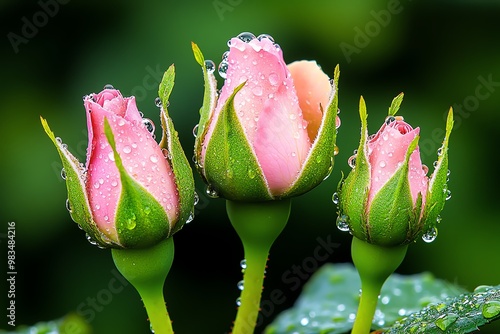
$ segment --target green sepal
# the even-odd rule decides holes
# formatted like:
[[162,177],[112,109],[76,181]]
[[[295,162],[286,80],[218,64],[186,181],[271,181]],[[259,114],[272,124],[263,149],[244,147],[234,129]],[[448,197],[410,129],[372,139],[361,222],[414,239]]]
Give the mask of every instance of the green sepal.
[[71,218],[94,240],[101,246],[110,246],[110,240],[99,231],[96,224],[93,219],[85,185],[86,177],[86,172],[84,166],[79,162],[77,158],[73,156],[59,138],[56,138],[45,119],[40,117],[44,130],[56,147],[66,174],[66,184]]
[[405,245],[413,240],[408,240],[418,219],[414,221],[414,207],[410,187],[408,175],[409,171],[409,161],[411,153],[417,148],[419,136],[416,136],[410,144],[405,156],[405,160],[402,165],[388,181],[382,186],[373,199],[369,208],[368,207],[367,241],[373,244],[387,247]]
[[430,178],[426,197],[426,201],[423,213],[422,221],[424,222],[424,226],[422,230],[422,234],[434,227],[435,227],[438,217],[444,206],[446,200],[448,188],[447,189],[448,169],[448,152],[449,138],[454,125],[453,116],[453,111],[451,107],[447,117],[445,137],[439,152],[437,161],[434,172]]
[[402,92],[396,96],[393,100],[390,107],[389,106],[388,115],[390,116],[394,116],[398,111],[402,102],[404,97],[404,93]]
[[338,84],[340,72],[338,64],[334,72],[334,85],[332,94],[328,106],[326,106],[326,111],[322,109],[323,118],[315,140],[312,145],[310,151],[299,176],[292,186],[279,197],[283,198],[297,196],[310,190],[315,187],[325,179],[332,171],[334,162],[336,137],[337,133],[336,124],[336,119],[338,111]]
[[118,237],[122,248],[141,248],[153,246],[170,235],[170,224],[165,210],[155,198],[141,185],[137,182],[126,172],[121,159],[117,151],[113,133],[111,128],[107,119],[105,117],[104,124],[104,131],[108,141],[113,151],[116,166],[119,171],[122,189],[115,216],[115,224]]
[[178,193],[179,199],[179,219],[175,222],[170,223],[174,226],[170,234],[173,234],[182,228],[186,221],[193,219],[194,211],[194,200],[195,188],[192,170],[179,140],[177,131],[175,130],[173,122],[168,113],[169,98],[174,85],[175,75],[175,68],[172,64],[165,73],[159,87],[159,95],[161,102],[161,123],[163,131],[160,146],[162,149],[166,149],[168,153],[166,158],[170,165],[173,172]]
[[211,119],[216,106],[217,98],[217,82],[213,73],[208,72],[205,64],[205,60],[203,55],[197,44],[192,42],[192,48],[195,59],[202,68],[204,81],[204,93],[203,104],[200,110],[200,120],[198,124],[197,135],[196,134],[194,153],[195,154],[196,166],[201,176],[204,177],[203,168],[200,163],[201,161],[202,145],[206,134],[208,130]]
[[238,91],[247,83],[245,82],[236,87],[221,110],[206,149],[204,166],[205,176],[210,187],[216,191],[222,197],[235,201],[264,201],[273,199],[255,155],[249,144],[234,108],[234,98]]
[[367,240],[367,236],[366,223],[367,219],[365,210],[368,197],[368,193],[370,182],[370,167],[367,158],[367,151],[366,144],[368,135],[367,122],[367,114],[365,101],[361,95],[359,106],[359,110],[361,122],[361,134],[360,143],[357,151],[355,167],[351,171],[338,190],[339,200],[339,215],[346,215],[349,217],[348,222],[351,231],[354,236],[362,240]]

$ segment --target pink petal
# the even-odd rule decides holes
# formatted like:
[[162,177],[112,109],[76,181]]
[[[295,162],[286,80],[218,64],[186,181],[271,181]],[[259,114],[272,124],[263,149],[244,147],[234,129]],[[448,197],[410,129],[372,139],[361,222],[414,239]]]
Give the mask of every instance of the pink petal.
[[[315,61],[296,61],[287,66],[293,78],[294,85],[296,89],[300,107],[304,118],[308,123],[307,131],[311,142],[315,140],[317,134],[323,118],[323,114],[321,108],[326,109],[333,90],[329,77],[322,71]],[[337,118],[338,122],[341,120]]]
[[[126,118],[121,117],[110,111],[103,108],[97,103],[89,100],[85,102],[86,108],[91,111],[88,115],[90,126],[89,136],[92,142],[87,164],[88,170],[87,189],[89,196],[89,200],[95,221],[101,230],[116,240],[115,218],[117,205],[121,194],[121,183],[119,173],[115,163],[112,150],[104,133],[104,116],[108,119],[115,138],[117,151],[128,174],[151,193],[165,209],[170,221],[175,221],[178,214],[178,194],[171,169],[159,146],[142,123],[142,119],[137,109],[133,98],[123,100],[123,105],[127,106],[125,111],[119,110]],[[113,101],[103,105],[119,106],[120,102]]]
[[[401,120],[397,120],[388,124],[384,124],[374,137],[367,142],[369,157],[369,161],[371,168],[371,182],[368,200],[368,208],[371,202],[380,189],[394,174],[399,167],[403,164],[409,145],[419,133],[419,128],[414,129],[408,124]],[[411,192],[414,204],[420,191],[424,201],[428,182],[421,164],[418,147],[410,156],[409,167],[409,179]]]

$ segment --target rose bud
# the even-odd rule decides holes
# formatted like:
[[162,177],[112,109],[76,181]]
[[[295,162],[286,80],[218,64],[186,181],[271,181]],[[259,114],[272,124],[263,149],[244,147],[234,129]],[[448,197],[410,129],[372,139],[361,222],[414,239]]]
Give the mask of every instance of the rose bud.
[[329,175],[333,166],[333,158],[336,153],[335,138],[340,121],[337,115],[339,71],[337,67],[332,81],[314,61],[298,61],[287,66],[284,61],[282,51],[269,35],[261,35],[256,38],[252,33],[243,33],[228,42],[229,51],[225,53],[219,67],[219,73],[225,80],[219,95],[215,75],[215,64],[210,60],[205,60],[199,48],[193,42],[193,50],[197,61],[203,68],[205,87],[204,101],[200,113],[200,122],[196,128],[195,157],[197,168],[208,186],[207,193],[231,200],[260,201],[288,198],[309,191]]
[[374,136],[368,136],[366,107],[362,97],[360,102],[361,138],[356,154],[349,159],[352,170],[345,180],[341,181],[339,188],[333,199],[339,209],[337,223],[339,229],[350,232],[356,237],[364,241],[381,246],[395,246],[408,244],[420,236],[427,242],[433,241],[437,234],[436,224],[442,219],[438,216],[450,194],[447,188],[448,168],[448,143],[453,124],[453,114],[451,108],[448,115],[445,138],[439,151],[433,174],[427,177],[428,167],[422,165],[418,145],[420,128],[413,128],[399,116],[395,116],[403,99],[403,93],[394,99],[385,122]]
[[152,246],[170,236],[182,227],[186,220],[192,219],[194,196],[194,182],[189,164],[182,150],[172,123],[167,114],[166,105],[173,84],[174,70],[172,66],[165,74],[157,103],[161,108],[163,135],[161,146],[154,140],[154,126],[150,120],[142,118],[142,114],[137,109],[134,97],[123,98],[119,91],[107,86],[98,94],[91,94],[84,97],[84,104],[87,114],[88,138],[87,158],[85,166],[76,159],[62,142],[50,129],[46,121],[42,118],[42,124],[47,134],[55,145],[62,160],[68,193],[68,209],[73,219],[87,234],[89,241],[102,247],[127,248],[138,248]]

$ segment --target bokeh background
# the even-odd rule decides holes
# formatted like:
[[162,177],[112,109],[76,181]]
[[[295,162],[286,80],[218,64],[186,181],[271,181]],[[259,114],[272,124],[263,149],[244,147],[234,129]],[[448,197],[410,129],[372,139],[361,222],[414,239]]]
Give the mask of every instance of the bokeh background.
[[[228,39],[244,31],[271,34],[284,50],[285,60],[315,59],[331,77],[336,64],[340,64],[340,105],[342,122],[337,143],[340,149],[332,175],[316,189],[294,200],[290,223],[272,248],[263,299],[276,289],[283,291],[286,300],[268,311],[259,332],[281,311],[291,306],[301,290],[284,277],[292,278],[302,286],[309,275],[289,274],[294,266],[302,267],[322,239],[338,243],[328,262],[350,262],[350,236],[335,227],[336,209],[330,200],[342,173],[349,172],[347,160],[359,141],[358,100],[363,94],[368,106],[370,132],[375,132],[383,121],[392,98],[402,91],[406,95],[400,112],[410,124],[421,127],[422,160],[431,167],[444,131],[444,117],[449,107],[462,105],[451,140],[450,159],[452,199],[445,205],[437,239],[430,245],[420,241],[410,247],[408,255],[398,272],[408,274],[431,270],[436,276],[470,289],[480,284],[500,284],[500,214],[498,188],[500,181],[497,165],[500,94],[500,0],[403,1],[383,0],[329,0],[307,1],[222,0],[148,1],[52,0],[30,1],[1,0],[0,5],[1,44],[0,138],[0,238],[3,269],[6,261],[6,222],[16,222],[16,305],[18,325],[57,318],[75,310],[90,321],[96,333],[147,333],[146,313],[136,292],[116,279],[110,252],[91,246],[65,210],[66,188],[60,177],[60,162],[55,150],[40,126],[39,114],[47,118],[52,128],[83,162],[86,145],[86,122],[81,97],[110,83],[127,95],[136,95],[140,111],[159,125],[158,111],[154,104],[161,73],[175,62],[177,77],[169,108],[187,155],[191,157],[194,140],[192,129],[197,123],[203,90],[202,73],[191,52],[190,41],[198,43],[206,58],[219,62]],[[236,312],[237,283],[241,278],[239,263],[243,256],[241,246],[227,219],[223,199],[211,200],[204,195],[205,188],[196,174],[197,188],[201,198],[195,220],[175,236],[176,257],[165,287],[166,300],[177,333],[227,333]],[[5,269],[1,270],[1,309],[5,310]],[[500,326],[489,325],[481,333],[499,333]],[[2,320],[0,328],[7,329],[6,321]]]

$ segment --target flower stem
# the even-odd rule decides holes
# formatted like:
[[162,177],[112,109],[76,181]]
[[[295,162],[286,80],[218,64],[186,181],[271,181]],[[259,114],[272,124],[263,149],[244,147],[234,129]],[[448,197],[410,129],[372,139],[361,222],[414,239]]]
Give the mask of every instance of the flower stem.
[[240,303],[234,324],[233,330],[232,334],[250,334],[254,332],[260,308],[260,303],[263,287],[264,273],[269,251],[272,245],[287,223],[290,212],[291,202],[289,198],[285,200],[264,202],[236,202],[228,200],[226,208],[230,220],[241,240],[243,245],[246,264],[243,278],[244,286],[240,299]]
[[174,253],[174,247],[173,238],[171,237],[150,248],[132,249],[112,249],[112,255],[115,265],[123,276],[135,287],[142,299],[148,315],[152,331],[156,334],[172,334],[173,332],[171,321],[168,314],[164,300],[163,293],[163,286],[172,264]]
[[382,287],[387,278],[394,272],[404,259],[408,246],[384,247],[368,243],[359,239],[354,237],[352,242],[351,251],[354,264],[358,271],[361,281],[361,298],[357,314],[351,334],[366,334],[370,332],[373,319],[376,309],[379,295]]

